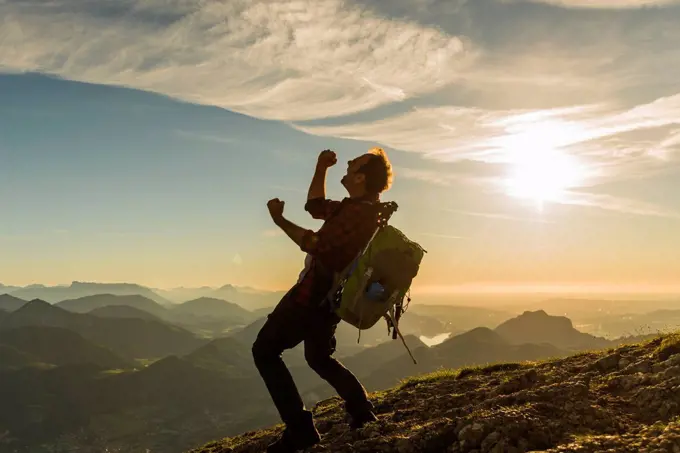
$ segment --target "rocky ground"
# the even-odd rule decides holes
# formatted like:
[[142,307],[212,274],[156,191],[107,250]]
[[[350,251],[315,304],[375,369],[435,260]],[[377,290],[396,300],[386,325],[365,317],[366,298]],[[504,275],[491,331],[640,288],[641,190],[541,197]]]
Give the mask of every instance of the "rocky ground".
[[[680,453],[680,334],[660,337],[645,343],[601,352],[584,353],[562,359],[538,363],[504,364],[437,373],[412,379],[389,391],[372,394],[380,420],[356,432],[349,431],[339,399],[335,398],[319,403],[314,410],[322,440],[320,444],[307,450],[308,453],[411,452],[523,453],[530,452],[601,452]],[[239,437],[224,439],[196,449],[190,453],[258,453],[281,432],[281,426],[267,430],[247,433]]]

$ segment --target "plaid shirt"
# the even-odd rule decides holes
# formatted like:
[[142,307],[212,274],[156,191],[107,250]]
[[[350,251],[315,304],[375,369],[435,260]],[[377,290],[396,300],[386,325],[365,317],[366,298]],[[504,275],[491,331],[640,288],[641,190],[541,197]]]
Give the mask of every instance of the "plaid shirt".
[[[341,201],[335,201],[322,198],[308,200],[304,209],[311,214],[314,219],[324,220],[324,225],[316,232],[308,229],[303,237],[301,249],[313,258],[308,270],[301,278],[294,292],[293,299],[298,303],[305,305],[310,305],[321,302],[332,286],[334,273],[343,271],[366,245],[373,234],[377,225],[377,210],[375,204],[365,203],[366,199],[355,199],[345,198]],[[378,202],[376,198],[372,201]]]

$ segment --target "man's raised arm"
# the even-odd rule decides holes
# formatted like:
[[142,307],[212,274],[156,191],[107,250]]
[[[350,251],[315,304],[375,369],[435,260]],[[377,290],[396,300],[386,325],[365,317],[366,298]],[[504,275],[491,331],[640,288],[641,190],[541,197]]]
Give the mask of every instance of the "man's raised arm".
[[326,175],[329,168],[337,163],[337,158],[335,153],[330,150],[325,150],[320,153],[312,180],[309,188],[307,200],[305,206],[305,210],[310,213],[313,218],[321,220],[327,219],[330,214],[337,206],[340,202],[327,200],[325,187],[326,179]]
[[327,169],[336,164],[337,160],[336,154],[330,150],[325,150],[320,153],[312,180],[308,192],[307,200],[318,199],[325,199],[325,188]]

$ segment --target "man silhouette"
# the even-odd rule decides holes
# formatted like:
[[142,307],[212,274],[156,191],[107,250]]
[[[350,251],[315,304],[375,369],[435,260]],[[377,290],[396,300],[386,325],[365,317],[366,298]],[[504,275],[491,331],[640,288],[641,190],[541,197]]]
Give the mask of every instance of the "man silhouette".
[[267,453],[288,453],[307,448],[319,442],[320,436],[314,425],[312,413],[306,409],[292,377],[281,357],[282,352],[303,342],[306,361],[313,370],[333,387],[345,402],[345,408],[351,418],[350,427],[356,429],[369,422],[377,420],[364,388],[355,376],[332,356],[336,347],[335,331],[340,318],[320,303],[332,288],[334,274],[343,270],[357,255],[369,241],[377,225],[380,194],[391,186],[392,168],[384,150],[375,147],[366,153],[349,161],[346,173],[341,181],[349,195],[340,202],[326,199],[325,188],[327,170],[338,162],[335,153],[327,149],[320,153],[304,209],[316,219],[324,220],[323,226],[316,232],[298,226],[283,217],[284,202],[277,199],[268,201],[268,209],[273,220],[307,255],[306,265],[297,282],[287,293],[269,315],[252,348],[255,363],[286,426],[283,435],[268,447]]

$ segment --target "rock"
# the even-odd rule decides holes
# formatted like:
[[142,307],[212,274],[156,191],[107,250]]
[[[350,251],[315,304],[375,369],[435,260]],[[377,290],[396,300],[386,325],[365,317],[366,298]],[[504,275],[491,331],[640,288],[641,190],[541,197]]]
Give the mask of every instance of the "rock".
[[483,425],[479,423],[474,423],[464,427],[459,433],[458,436],[460,443],[461,447],[467,449],[478,447],[480,446],[483,438],[485,429]]
[[497,444],[490,450],[489,449],[489,453],[505,453],[508,451],[508,447],[504,441],[502,441]]
[[320,420],[316,422],[316,427],[320,434],[324,434],[329,432],[332,428],[333,426],[333,422],[329,420]]
[[484,452],[492,451],[490,450],[500,441],[502,436],[498,431],[494,431],[487,436],[482,442],[481,446],[481,450]]
[[398,453],[411,453],[415,451],[410,439],[406,438],[401,438],[395,443],[395,447]]
[[618,363],[618,368],[622,370],[626,368],[630,365],[630,360],[626,358],[621,358]]
[[635,372],[647,373],[650,372],[652,365],[650,361],[645,359],[644,359],[632,365],[634,373]]
[[680,377],[680,366],[674,366],[670,368],[667,368],[663,374],[663,379],[668,379],[676,377]]
[[526,451],[529,449],[530,445],[528,440],[523,438],[518,440],[518,446],[517,446],[520,451]]
[[618,353],[614,353],[598,360],[595,364],[596,368],[603,372],[608,372],[618,368],[619,362],[622,359]]
[[670,367],[680,365],[680,353],[671,356],[665,361],[663,363],[665,366]]
[[379,429],[375,426],[368,426],[362,433],[365,438],[369,438],[376,437],[380,436],[380,433]]

